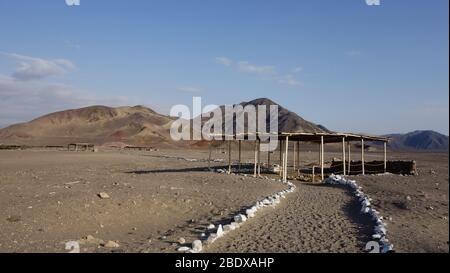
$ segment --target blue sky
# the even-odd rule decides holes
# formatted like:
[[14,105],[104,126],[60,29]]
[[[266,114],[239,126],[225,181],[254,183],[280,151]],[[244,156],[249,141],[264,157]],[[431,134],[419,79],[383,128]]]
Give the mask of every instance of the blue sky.
[[0,127],[16,122],[25,121],[48,112],[96,104],[117,105],[143,104],[165,113],[175,104],[192,104],[192,96],[201,96],[204,104],[231,104],[262,97],[268,97],[305,118],[334,130],[380,134],[411,131],[418,129],[430,129],[449,134],[449,57],[448,0],[381,0],[381,6],[367,6],[364,0],[246,0],[209,0],[163,0],[81,0],[81,6],[68,7],[63,0],[34,1],[20,0],[0,0]]

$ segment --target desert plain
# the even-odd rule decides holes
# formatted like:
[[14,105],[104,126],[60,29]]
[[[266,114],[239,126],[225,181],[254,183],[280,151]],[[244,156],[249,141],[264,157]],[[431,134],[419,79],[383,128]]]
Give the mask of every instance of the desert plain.
[[[285,188],[283,183],[247,176],[222,174],[208,170],[208,150],[203,148],[181,149],[166,148],[152,151],[129,151],[101,148],[97,152],[33,149],[0,152],[0,252],[66,252],[66,242],[77,241],[81,252],[130,252],[135,253],[176,252],[180,246],[188,245],[208,231],[208,226],[224,223],[234,215],[262,198]],[[265,209],[249,220],[240,228],[204,247],[204,252],[294,252],[298,253],[313,252],[365,252],[365,244],[371,240],[372,226],[370,219],[360,213],[360,205],[348,188],[318,183],[292,181],[297,187],[296,191],[287,195],[277,207]],[[416,160],[418,171],[417,176],[384,175],[351,176],[373,200],[373,205],[384,217],[388,225],[388,237],[397,252],[449,252],[448,193],[448,153],[389,152],[389,159]],[[224,151],[214,150],[212,167],[225,167],[228,156]],[[301,164],[307,165],[317,161],[317,151],[312,150],[301,153]],[[243,151],[243,161],[250,164],[254,155],[251,150]],[[340,156],[339,151],[326,153],[326,161]],[[381,153],[373,152],[366,155],[369,160],[382,158]],[[277,179],[277,174],[262,174]]]

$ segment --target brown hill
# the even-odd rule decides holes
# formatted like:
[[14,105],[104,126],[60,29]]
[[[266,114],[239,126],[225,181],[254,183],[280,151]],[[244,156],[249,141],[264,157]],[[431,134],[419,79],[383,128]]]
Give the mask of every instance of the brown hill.
[[0,130],[0,142],[11,144],[44,145],[64,145],[71,142],[89,142],[98,144],[102,144],[110,142],[121,142],[131,144],[140,144],[165,143],[169,138],[169,131],[170,125],[173,119],[167,116],[161,115],[148,108],[142,106],[113,108],[104,106],[93,106],[89,107],[58,112],[46,115],[26,123],[13,125],[4,129]]
[[[273,101],[269,99],[265,98],[261,98],[246,102],[242,102],[238,104],[245,108],[247,106],[254,106],[256,110],[259,105],[266,105],[266,121],[265,119],[266,126],[265,130],[260,131],[269,131],[270,125],[270,105],[278,105],[278,132],[292,132],[313,133],[317,133],[330,132],[328,129],[321,125],[318,125],[304,119],[297,114],[292,112]],[[230,113],[226,115],[225,106],[218,107],[222,110],[222,120],[230,120],[233,118],[233,123],[234,132],[236,132],[236,120],[244,114],[238,114],[240,115],[233,114],[232,118]],[[222,132],[226,132],[226,124],[223,124]],[[245,120],[245,128],[247,128],[247,120]],[[210,118],[207,118],[203,120],[204,122]],[[255,120],[258,120],[257,115]]]
[[[114,145],[159,145],[174,145],[170,137],[170,127],[175,118],[159,114],[152,110],[143,106],[113,108],[104,106],[91,106],[83,108],[68,110],[54,113],[43,116],[26,123],[16,124],[0,130],[0,144],[21,145],[64,145],[75,142],[86,142],[98,144],[114,143]],[[279,130],[285,132],[328,132],[324,127],[305,120],[296,114],[284,108],[279,105]],[[248,102],[242,102],[241,105],[272,105],[276,103],[268,99],[259,99]],[[193,143],[178,143],[175,145],[184,145]],[[269,118],[266,123],[269,124]]]

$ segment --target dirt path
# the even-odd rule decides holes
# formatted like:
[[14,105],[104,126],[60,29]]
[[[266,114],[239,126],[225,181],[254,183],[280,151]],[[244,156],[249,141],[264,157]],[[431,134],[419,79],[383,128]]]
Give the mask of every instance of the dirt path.
[[222,238],[206,249],[206,252],[339,252],[362,252],[366,242],[370,240],[371,230],[371,224],[369,219],[359,213],[359,205],[346,189],[340,187],[321,185],[298,184],[297,190],[286,198],[279,206],[273,209],[268,209],[247,222],[244,226]]

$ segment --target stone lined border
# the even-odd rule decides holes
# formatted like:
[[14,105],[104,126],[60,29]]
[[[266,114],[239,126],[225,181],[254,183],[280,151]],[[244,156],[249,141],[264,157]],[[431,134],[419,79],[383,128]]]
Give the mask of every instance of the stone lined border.
[[[275,193],[266,197],[250,206],[245,212],[245,214],[239,213],[235,215],[232,219],[229,219],[229,224],[222,226],[220,223],[217,228],[212,224],[206,228],[210,231],[215,231],[208,234],[202,234],[200,239],[193,242],[191,247],[187,247],[185,246],[178,248],[178,252],[193,253],[197,253],[201,252],[203,248],[203,244],[211,244],[218,239],[243,225],[249,218],[253,218],[256,214],[258,212],[267,207],[275,207],[280,203],[282,198],[286,198],[286,194],[294,192],[296,190],[296,186],[292,183],[288,181],[284,183],[282,180],[272,179],[265,176],[259,178],[281,183],[287,185],[287,189]],[[227,174],[227,170],[223,169],[217,169],[216,172],[220,173]],[[240,175],[246,177],[250,177],[250,175],[244,174],[236,174],[232,172],[230,175]],[[237,171],[236,169],[231,171]]]
[[387,238],[387,233],[386,224],[383,220],[383,218],[378,211],[371,207],[371,203],[372,199],[367,196],[362,190],[362,188],[354,180],[350,180],[346,179],[339,175],[332,175],[323,181],[328,184],[335,185],[344,185],[354,190],[354,193],[360,202],[362,207],[360,212],[363,214],[367,214],[371,216],[374,223],[374,233],[372,236],[373,240],[378,241],[380,245],[380,249],[381,253],[385,253],[393,251],[393,244],[391,244]]

